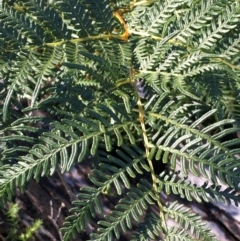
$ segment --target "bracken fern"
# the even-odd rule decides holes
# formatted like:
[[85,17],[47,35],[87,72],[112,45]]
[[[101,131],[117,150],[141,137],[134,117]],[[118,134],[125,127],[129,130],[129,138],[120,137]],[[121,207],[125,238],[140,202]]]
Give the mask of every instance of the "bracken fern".
[[[115,0],[30,0],[26,1],[6,0],[1,2],[0,13],[0,23],[1,127],[0,198],[1,205],[11,201],[17,186],[24,192],[30,180],[53,175],[59,165],[62,173],[67,172],[77,163],[91,156],[96,162],[89,176],[92,186],[81,189],[62,228],[65,241],[70,240],[98,215],[98,228],[91,236],[91,240],[99,241],[119,239],[121,232],[130,232],[130,240],[215,240],[211,232],[196,214],[176,202],[163,203],[161,193],[178,195],[183,198],[200,202],[218,201],[238,204],[240,200],[239,192],[240,172],[238,131],[240,112],[239,108],[240,72],[239,58],[240,38],[240,4],[238,0],[211,0],[207,1],[189,0],[145,0],[141,1]],[[103,209],[102,196],[112,194],[120,196],[115,208],[106,214]],[[206,180],[202,186],[187,179],[190,174]],[[168,226],[169,218],[177,222],[175,227]],[[149,213],[150,207],[157,207],[157,212]],[[34,116],[35,111],[48,113]],[[156,170],[162,164],[166,164],[165,168]]]

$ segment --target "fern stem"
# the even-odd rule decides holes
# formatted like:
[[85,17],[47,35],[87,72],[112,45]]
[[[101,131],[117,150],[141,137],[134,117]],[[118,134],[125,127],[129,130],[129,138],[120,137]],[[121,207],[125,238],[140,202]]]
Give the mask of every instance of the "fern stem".
[[141,1],[137,2],[139,1],[134,1],[130,3],[130,8],[133,8],[137,6],[144,6],[154,4],[152,3],[156,2],[156,0],[143,0]]
[[[130,35],[131,34],[132,34],[143,37],[148,37],[155,40],[160,41],[164,40],[164,37],[162,37],[156,36],[144,31],[135,31],[137,30],[128,29]],[[187,48],[188,48],[190,47],[186,45],[181,42],[176,40],[177,39],[172,38],[170,39],[169,39],[166,41],[174,45],[175,46],[181,46]],[[176,33],[173,33],[173,35],[176,35]]]
[[64,40],[48,43],[45,44],[45,45],[54,47],[59,46],[67,42],[70,42],[74,44],[81,42],[84,42],[89,41],[102,39],[103,40],[109,40],[111,38],[118,39],[126,41],[126,33],[120,35],[116,34],[105,34],[101,35],[91,36],[80,38],[72,39],[68,40]]
[[240,70],[240,66],[238,65],[233,64],[230,62],[224,59],[220,58],[216,58],[216,60],[217,60],[225,65],[229,67],[233,70]]
[[169,241],[168,231],[166,221],[164,216],[164,212],[162,203],[161,203],[157,187],[157,182],[156,173],[155,175],[153,164],[151,159],[149,159],[149,153],[150,153],[149,149],[151,146],[151,142],[150,144],[146,133],[146,129],[144,121],[144,117],[145,113],[143,107],[143,103],[142,105],[141,99],[138,93],[137,88],[133,77],[131,80],[132,87],[133,85],[134,90],[138,97],[137,106],[138,104],[139,116],[139,122],[140,122],[143,133],[143,138],[146,152],[146,156],[150,170],[151,173],[153,190],[156,198],[159,209],[159,214],[162,224],[162,226],[166,236],[166,241]]

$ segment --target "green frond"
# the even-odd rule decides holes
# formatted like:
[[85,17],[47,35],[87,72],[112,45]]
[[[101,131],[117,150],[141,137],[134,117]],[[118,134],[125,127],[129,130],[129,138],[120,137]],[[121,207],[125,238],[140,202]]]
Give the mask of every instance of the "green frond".
[[221,14],[222,10],[222,9],[227,7],[227,3],[214,0],[209,0],[211,1],[205,2],[192,3],[196,5],[190,10],[181,12],[180,10],[178,15],[182,15],[183,18],[180,18],[179,27],[181,30],[177,37],[175,37],[184,43],[191,42],[194,46],[196,43],[196,39],[192,37],[198,34],[198,30],[208,26],[211,21],[215,21],[215,17],[216,13]]
[[206,201],[204,202],[208,202],[211,200],[216,202],[217,200],[223,202],[227,202],[229,205],[233,201],[237,207],[240,200],[240,197],[235,190],[230,187],[225,189],[226,190],[221,190],[221,186],[217,186],[213,185],[209,186],[206,181],[203,186],[199,187],[195,184],[194,184],[187,180],[187,176],[186,178],[182,178],[178,177],[178,173],[172,173],[166,174],[164,171],[162,174],[161,172],[159,179],[158,178],[159,191],[163,190],[167,195],[171,194],[172,193],[178,195],[182,198],[186,198],[187,200],[192,201],[193,199],[199,202]]
[[227,33],[232,29],[236,27],[240,17],[240,10],[238,1],[228,5],[224,11],[222,11],[217,20],[215,19],[211,21],[211,25],[204,31],[202,28],[202,35],[199,40],[198,48],[201,49],[211,49],[214,45],[217,40],[222,38],[223,35]]
[[164,172],[160,174],[161,180],[160,177],[158,181],[159,183],[159,188],[160,190],[164,190],[168,195],[172,193],[173,193],[180,196],[181,198],[185,198],[190,201],[195,200],[199,202],[203,202],[201,201],[203,200],[207,202],[209,199],[206,194],[204,188],[200,188],[195,185],[197,184],[193,184],[189,181],[187,181],[187,178],[182,179],[178,179],[177,176],[179,175],[175,174],[171,175],[167,175],[166,176]]
[[34,68],[35,74],[35,76],[34,76],[37,80],[34,91],[32,95],[31,107],[33,107],[36,101],[39,94],[42,83],[47,80],[47,77],[52,76],[54,75],[56,71],[56,67],[61,61],[63,57],[62,46],[56,46],[58,47],[49,48],[49,47],[44,50],[44,55],[40,56],[39,55],[39,59],[41,66],[36,66],[35,70]]
[[[3,31],[1,34],[3,38],[6,43],[10,42],[10,46],[14,47],[15,50],[19,49],[19,47],[26,44],[31,45],[35,44],[40,45],[43,43],[44,34],[43,33],[43,29],[39,25],[32,21],[29,17],[18,11],[17,11],[12,7],[10,7],[6,4],[5,3],[1,9],[0,8],[1,18],[1,27]],[[16,32],[16,29],[20,29],[20,32]],[[16,46],[17,43],[21,45]],[[16,39],[15,41],[13,40]]]
[[160,222],[159,218],[156,214],[152,213],[147,213],[147,214],[144,218],[144,222],[140,223],[136,230],[138,232],[136,233],[131,235],[131,241],[146,241],[150,239],[155,239],[159,238],[159,234],[163,232]]
[[218,55],[210,54],[203,54],[199,51],[197,51],[190,54],[185,58],[181,61],[177,65],[173,72],[177,74],[180,73],[188,74],[188,69],[194,66],[196,66],[196,67],[200,65],[200,63],[204,63],[204,66],[208,66],[207,65],[208,60],[212,58],[213,59],[218,57]]
[[64,23],[63,19],[60,13],[57,12],[54,7],[48,4],[43,0],[38,0],[36,1],[30,0],[24,3],[20,3],[22,6],[19,8],[24,10],[29,17],[44,29],[44,43],[50,42],[53,41],[65,39],[66,40],[71,38],[71,29],[68,29],[66,23]]
[[[154,53],[149,53],[149,56],[147,56],[141,57],[142,54],[146,55],[147,46],[143,46],[147,43],[142,42],[144,45],[142,46],[140,42],[135,51],[137,57],[143,71],[155,69],[160,72],[161,70],[165,71],[170,66],[166,66],[172,63],[174,57],[178,56],[178,53],[173,51],[169,54],[167,58],[166,59],[167,51],[171,50],[167,48],[166,47],[163,42],[164,41],[158,42],[156,42],[151,52],[153,52]],[[163,64],[159,61],[164,60]]]
[[134,219],[138,221],[143,212],[142,213],[142,209],[146,209],[147,204],[154,204],[154,196],[152,192],[150,184],[146,182],[137,184],[137,188],[132,188],[132,191],[127,194],[127,198],[120,200],[118,205],[116,206],[111,215],[106,215],[104,220],[99,222],[100,228],[99,226],[98,233],[91,234],[91,240],[100,241],[106,240],[111,241],[114,236],[119,239],[120,235],[120,228],[125,232],[132,227],[132,220]]
[[[71,213],[77,210],[81,212],[76,216],[70,216],[66,219],[63,230],[65,233],[66,240],[68,240],[75,229],[79,232],[85,227],[87,221],[89,222],[93,216],[94,218],[96,214],[102,213],[102,205],[100,199],[100,195],[110,195],[114,186],[119,196],[123,193],[123,186],[128,189],[130,188],[130,183],[128,178],[135,178],[137,173],[141,174],[144,172],[141,170],[145,165],[142,150],[135,146],[132,149],[125,145],[123,145],[121,150],[116,150],[118,158],[115,157],[105,152],[101,152],[101,156],[97,157],[102,161],[99,165],[89,176],[90,181],[99,189],[87,188],[82,188],[80,194],[78,195],[79,201],[74,201],[73,204],[75,208],[71,209]],[[147,207],[144,200],[139,203],[145,207]],[[142,183],[139,187],[144,187]],[[144,183],[145,186],[150,184]],[[144,198],[150,202],[148,198]],[[138,212],[142,212],[140,208]],[[125,224],[121,221],[121,225]],[[137,194],[141,193],[139,190]],[[84,204],[88,202],[87,206]]]
[[[189,171],[198,177],[199,173],[207,178],[209,174],[211,179],[216,185],[218,181],[216,177],[217,175],[223,184],[227,184],[236,189],[239,178],[237,170],[235,171],[234,167],[238,166],[238,160],[235,154],[239,153],[239,149],[235,149],[234,152],[228,148],[237,144],[240,141],[236,139],[226,142],[219,142],[214,136],[208,135],[208,132],[224,126],[224,125],[234,123],[234,120],[225,120],[212,124],[210,128],[206,128],[206,131],[202,130],[200,131],[195,129],[204,121],[216,112],[216,110],[211,110],[189,126],[182,123],[176,123],[170,119],[159,114],[149,113],[151,115],[165,122],[169,129],[163,135],[160,131],[158,134],[159,138],[155,135],[153,140],[155,144],[154,155],[157,160],[163,152],[163,162],[170,162],[173,169],[175,169],[176,163],[179,159],[185,177]],[[206,167],[209,167],[209,173],[206,172]],[[179,127],[182,134],[179,136]],[[186,143],[182,148],[181,143]]]
[[208,64],[200,65],[198,64],[194,66],[191,68],[189,68],[186,70],[184,72],[185,75],[190,77],[199,76],[199,74],[201,74],[216,70],[216,71],[219,70],[225,70],[224,66],[219,65],[221,64],[214,63],[210,63]]
[[100,2],[99,1],[89,0],[84,0],[83,2],[86,7],[90,10],[90,15],[96,22],[95,24],[98,29],[98,31],[111,33],[115,27],[116,25],[115,19],[114,19],[113,15],[113,11],[110,6],[111,6],[110,1],[108,0],[104,0]]
[[236,34],[235,34],[227,39],[228,42],[223,42],[222,46],[221,47],[221,54],[227,59],[231,60],[231,58],[237,56],[239,51],[240,43],[240,36]]
[[79,0],[71,0],[66,2],[62,1],[58,1],[54,2],[54,6],[57,7],[60,13],[63,14],[63,21],[65,20],[68,27],[68,29],[75,31],[75,36],[78,37],[86,37],[90,35],[94,35],[93,18],[92,20],[90,16],[86,6],[78,1]]
[[[214,240],[216,241],[213,234],[211,233],[209,228],[206,227],[205,223],[201,221],[201,219],[198,215],[194,214],[187,208],[183,207],[183,205],[176,204],[178,203],[176,202],[170,204],[165,207],[164,208],[167,217],[172,218],[174,219],[177,224],[179,224],[181,228],[185,230],[189,230],[190,234],[190,235],[189,239],[193,234],[194,236],[191,240],[197,239],[213,241]],[[171,231],[180,231],[178,230],[174,230],[174,229]]]
[[[90,153],[95,156],[99,143],[104,141],[107,151],[111,151],[113,143],[111,142],[111,138],[115,137],[118,144],[123,146],[123,138],[126,142],[126,136],[128,139],[130,144],[135,144],[135,139],[131,129],[135,126],[138,128],[132,121],[122,122],[118,116],[109,108],[100,104],[98,109],[92,110],[88,110],[85,118],[79,117],[79,121],[62,120],[61,124],[56,122],[51,124],[54,128],[52,132],[44,132],[39,138],[40,143],[35,145],[28,155],[18,157],[18,163],[12,167],[6,166],[5,175],[7,177],[13,168],[16,170],[15,175],[10,177],[11,179],[4,178],[0,184],[3,186],[1,196],[5,194],[9,186],[7,185],[17,185],[22,183],[18,181],[20,177],[23,183],[31,178],[39,180],[40,176],[52,174],[56,170],[57,160],[60,156],[60,164],[62,172],[68,171],[74,165],[76,161],[80,162]],[[2,137],[2,142],[16,141],[33,142],[34,139],[30,137],[22,135],[13,135],[13,136]],[[14,128],[18,131],[22,130],[22,126]],[[111,124],[111,117],[115,124]],[[46,146],[41,144],[46,142]],[[123,137],[124,132],[126,135]]]
[[212,185],[212,186],[207,187],[206,188],[207,184],[203,186],[203,187],[205,191],[214,202],[221,201],[219,202],[226,203],[226,201],[229,205],[234,202],[234,203],[237,207],[240,199],[240,197],[237,191],[232,189],[233,188],[229,187],[224,190],[223,191],[221,186],[216,186]]
[[142,169],[146,169],[147,165],[144,158],[144,154],[142,150],[136,146],[134,146],[131,148],[123,144],[121,148],[116,150],[116,155],[114,156],[108,154],[103,152],[98,158],[102,161],[101,162],[98,169],[93,171],[93,175],[90,175],[90,180],[96,185],[102,185],[108,180],[113,180],[113,183],[118,195],[121,195],[123,192],[123,187],[129,189],[131,186],[129,178],[135,178],[139,174],[144,174]]
[[131,53],[129,47],[130,47],[127,43],[125,44],[121,44],[118,41],[109,43],[109,41],[104,41],[100,40],[94,43],[95,52],[96,51],[99,58],[100,56],[111,74],[109,77],[116,79],[122,78],[126,76],[126,72],[123,68],[129,68],[129,66],[131,58]]
[[21,52],[15,59],[15,61],[8,67],[11,67],[7,70],[10,72],[9,75],[11,83],[9,87],[8,93],[4,102],[3,111],[3,122],[7,122],[7,121],[9,117],[9,110],[12,96],[13,96],[15,91],[20,92],[21,96],[24,93],[31,96],[33,92],[33,91],[30,87],[26,82],[26,78],[28,78],[32,81],[34,82],[34,80],[31,75],[31,72],[34,71],[32,65],[31,66],[32,63],[37,65],[37,60],[35,54],[32,52],[29,53],[25,52]]
[[172,227],[170,228],[169,229],[169,238],[171,238],[171,240],[182,241],[195,241],[196,239],[192,237],[187,233],[186,232],[184,229],[177,227]]
[[64,232],[64,237],[63,235],[64,240],[71,240],[75,235],[75,233],[80,232],[84,229],[87,222],[90,223],[92,222],[92,218],[96,216],[96,213],[102,214],[102,205],[100,199],[100,197],[104,189],[106,189],[110,183],[108,181],[105,185],[97,189],[95,188],[85,187],[81,188],[81,192],[77,195],[78,200],[77,200],[72,203],[74,207],[70,209],[70,213],[75,213],[77,210],[77,215],[73,214],[67,217],[61,230]]
[[177,8],[184,5],[188,1],[180,1],[176,0],[178,1],[168,1],[160,2],[162,1],[157,1],[151,6],[145,10],[141,7],[136,7],[133,12],[133,18],[131,18],[130,27],[135,31],[133,32],[138,31],[144,35],[152,34],[155,36],[161,36],[161,32],[162,32],[164,28],[166,28],[170,21],[173,21],[174,12],[175,12]]
[[83,44],[79,43],[75,43],[67,42],[65,45],[65,54],[66,54],[65,58],[65,62],[73,63],[78,64],[82,64],[80,63],[84,62],[84,56],[81,55],[80,52],[81,51],[85,50],[85,46]]
[[9,48],[10,50],[14,49],[18,49],[20,47],[18,46],[24,45],[27,43],[27,39],[23,37],[21,38],[20,39],[17,30],[14,30],[11,26],[5,25],[7,26],[1,25],[0,26],[1,32],[0,36],[1,36],[0,48],[1,50]]

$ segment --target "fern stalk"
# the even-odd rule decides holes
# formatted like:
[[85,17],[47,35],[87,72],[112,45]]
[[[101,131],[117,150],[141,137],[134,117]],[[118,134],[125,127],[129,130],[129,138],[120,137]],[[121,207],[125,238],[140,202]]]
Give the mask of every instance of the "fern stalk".
[[157,186],[157,178],[155,173],[153,164],[151,159],[149,159],[149,155],[150,153],[149,149],[151,145],[149,142],[147,135],[144,118],[145,120],[145,112],[143,108],[143,105],[136,86],[135,80],[132,76],[131,81],[131,83],[133,87],[134,91],[137,96],[137,103],[139,114],[139,121],[141,126],[144,144],[145,147],[146,157],[150,170],[152,179],[152,184],[154,192],[159,209],[159,216],[161,220],[163,229],[165,235],[166,241],[169,241],[168,231],[166,222],[164,214],[163,206],[160,200],[159,194]]

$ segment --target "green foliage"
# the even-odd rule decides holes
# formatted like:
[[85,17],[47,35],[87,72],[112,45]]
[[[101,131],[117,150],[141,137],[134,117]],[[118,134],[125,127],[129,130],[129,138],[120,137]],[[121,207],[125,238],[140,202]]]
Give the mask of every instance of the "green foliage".
[[[112,240],[133,229],[130,240],[147,240],[151,239],[172,240],[215,240],[211,232],[196,214],[176,203],[164,204],[160,197],[161,193],[178,195],[191,201],[218,201],[238,204],[240,200],[239,192],[240,172],[238,131],[240,114],[239,106],[240,74],[239,56],[240,28],[240,1],[156,0],[131,1],[123,0],[67,0],[49,1],[45,0],[9,1],[1,1],[0,14],[0,87],[1,125],[0,202],[3,206],[7,201],[11,201],[17,187],[24,191],[32,178],[38,180],[43,176],[52,176],[59,164],[62,173],[67,172],[76,164],[91,156],[97,161],[89,177],[92,187],[82,187],[63,226],[64,240],[69,240],[84,230],[87,223],[94,222],[95,217],[100,217],[98,228],[91,236],[91,240]],[[103,196],[120,196],[114,208],[106,214],[103,207]],[[189,175],[205,178],[202,186],[187,179]],[[175,219],[176,227],[168,226],[168,219]],[[152,206],[158,206],[157,214],[151,211]],[[168,166],[159,169],[164,163]]]
[[15,240],[16,234],[17,236],[18,226],[18,216],[19,208],[18,204],[12,204],[7,213],[6,212],[8,220],[11,224],[11,228],[8,234],[7,238],[10,240]]
[[42,221],[40,220],[35,220],[31,226],[27,228],[25,233],[18,234],[19,232],[19,218],[18,214],[20,209],[18,204],[19,203],[11,204],[11,205],[9,209],[6,214],[7,218],[8,221],[11,227],[8,233],[7,240],[12,241],[20,240],[23,241],[31,240],[31,239],[33,236],[38,230],[42,224]]

